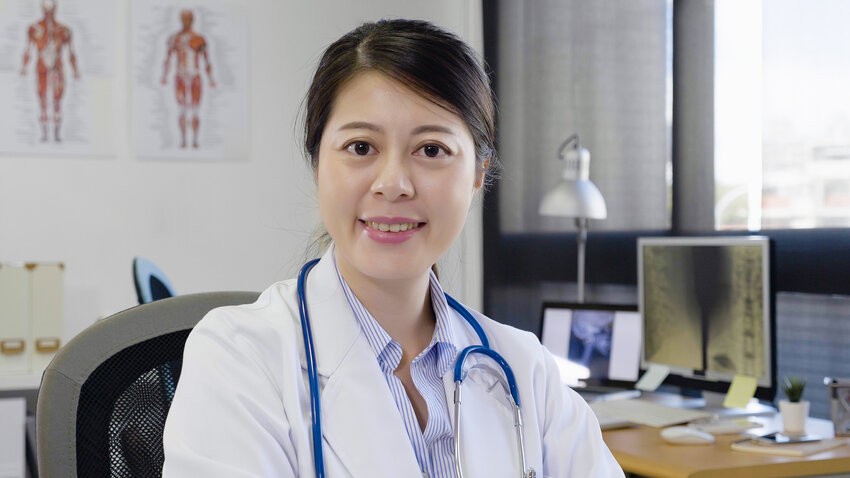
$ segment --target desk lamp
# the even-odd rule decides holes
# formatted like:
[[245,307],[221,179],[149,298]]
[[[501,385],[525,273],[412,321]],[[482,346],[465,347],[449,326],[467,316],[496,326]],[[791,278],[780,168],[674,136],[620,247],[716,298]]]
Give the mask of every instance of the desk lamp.
[[565,161],[565,166],[562,179],[552,190],[545,194],[540,204],[539,211],[540,215],[574,218],[578,233],[577,239],[578,247],[578,302],[584,303],[584,285],[585,249],[589,219],[603,219],[607,217],[607,210],[604,198],[599,190],[589,178],[590,152],[586,149],[581,147],[578,135],[574,133],[562,143],[558,151],[558,158]]

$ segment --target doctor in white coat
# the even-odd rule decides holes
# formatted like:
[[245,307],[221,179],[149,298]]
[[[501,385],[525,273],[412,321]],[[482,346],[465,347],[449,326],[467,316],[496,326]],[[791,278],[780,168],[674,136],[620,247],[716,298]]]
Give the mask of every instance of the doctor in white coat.
[[[453,368],[458,351],[481,340],[458,312],[450,308],[432,266],[459,235],[475,194],[479,194],[494,163],[494,107],[487,77],[471,49],[455,36],[422,21],[390,20],[366,24],[345,35],[324,52],[306,100],[305,147],[316,176],[321,217],[333,241],[306,280],[304,293],[311,320],[320,392],[324,462],[327,477],[456,477],[456,458],[466,477],[520,477],[520,460],[509,402],[490,358],[474,355],[467,360],[468,378],[464,381],[459,456],[454,453]],[[315,477],[310,395],[296,280],[272,284],[254,304],[215,309],[196,326],[186,343],[182,373],[165,428],[165,477]],[[585,402],[562,383],[555,363],[533,334],[502,325],[472,311],[495,349],[512,366],[521,398],[526,464],[539,477],[620,477],[624,474],[602,440],[599,425]]]

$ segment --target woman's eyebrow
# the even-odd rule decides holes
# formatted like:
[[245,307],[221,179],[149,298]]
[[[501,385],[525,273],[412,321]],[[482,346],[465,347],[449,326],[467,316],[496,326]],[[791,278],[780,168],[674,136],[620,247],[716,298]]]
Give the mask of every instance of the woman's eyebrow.
[[430,132],[438,132],[447,134],[454,135],[455,133],[453,129],[445,126],[429,124],[416,127],[412,130],[411,134],[418,134]]
[[344,124],[338,128],[338,130],[361,129],[365,129],[373,131],[380,133],[383,133],[383,128],[377,125],[368,122],[360,121],[355,121]]
[[[384,130],[381,126],[375,124],[363,121],[354,121],[341,125],[338,129],[338,131],[356,129],[364,129],[383,134]],[[431,132],[437,132],[453,135],[456,133],[452,128],[441,125],[433,124],[426,124],[414,128],[411,132],[412,135]]]

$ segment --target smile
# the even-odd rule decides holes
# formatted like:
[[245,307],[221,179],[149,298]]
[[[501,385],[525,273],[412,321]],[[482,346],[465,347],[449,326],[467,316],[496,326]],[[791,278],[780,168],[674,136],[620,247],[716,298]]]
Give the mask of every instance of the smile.
[[394,233],[403,232],[414,229],[419,227],[419,223],[412,222],[410,223],[395,223],[393,224],[381,223],[370,221],[363,221],[368,228],[383,232],[390,232]]

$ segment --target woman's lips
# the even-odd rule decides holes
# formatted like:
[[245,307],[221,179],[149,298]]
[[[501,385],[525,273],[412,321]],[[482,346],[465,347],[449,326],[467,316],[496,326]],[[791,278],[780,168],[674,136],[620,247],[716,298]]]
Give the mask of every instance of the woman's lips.
[[384,244],[397,244],[405,242],[422,230],[426,223],[411,218],[397,217],[371,217],[359,221],[369,238],[377,242]]

